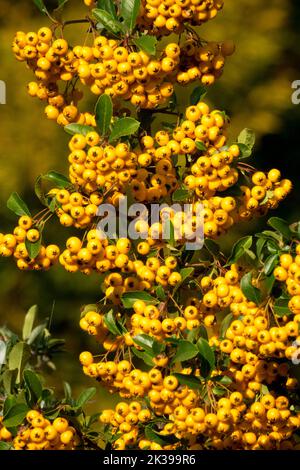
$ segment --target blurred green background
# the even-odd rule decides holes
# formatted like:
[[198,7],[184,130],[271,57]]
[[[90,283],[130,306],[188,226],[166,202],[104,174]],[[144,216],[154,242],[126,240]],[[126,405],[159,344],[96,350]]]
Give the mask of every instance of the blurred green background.
[[[237,45],[236,54],[228,60],[223,77],[210,90],[207,98],[215,107],[226,110],[232,119],[231,134],[233,138],[245,127],[253,128],[257,135],[255,157],[257,166],[262,169],[277,167],[281,169],[284,176],[293,179],[294,191],[275,213],[291,221],[300,220],[299,142],[300,107],[291,103],[292,90],[291,83],[300,78],[300,32],[298,27],[300,19],[300,4],[295,0],[270,0],[266,3],[259,0],[225,0],[225,7],[215,20],[203,26],[199,31],[202,37],[211,40],[233,39]],[[38,201],[31,195],[36,176],[51,169],[67,172],[68,137],[63,130],[43,117],[43,104],[27,95],[25,84],[33,78],[31,72],[15,60],[11,52],[11,43],[16,30],[33,31],[48,23],[47,18],[43,18],[30,0],[0,0],[0,79],[7,83],[7,105],[0,105],[0,133],[1,153],[0,176],[0,231],[10,231],[16,218],[6,208],[6,201],[12,191],[17,190],[32,208],[39,208]],[[57,359],[57,372],[48,375],[49,383],[61,391],[61,380],[68,380],[77,394],[85,387],[94,385],[94,381],[83,376],[78,360],[79,352],[88,348],[96,353],[95,344],[78,328],[80,306],[97,301],[100,288],[97,276],[89,277],[67,274],[59,267],[47,273],[25,273],[17,271],[12,261],[0,259],[1,323],[20,332],[24,313],[33,304],[39,304],[41,319],[49,315],[53,306],[54,314],[52,328],[53,334],[66,340],[66,354]],[[264,221],[240,224],[238,229],[222,241],[226,249],[242,234],[255,232]],[[68,19],[84,18],[86,11],[82,0],[69,0],[64,16]],[[47,242],[62,242],[74,231],[67,229],[58,231],[53,223],[49,229]],[[70,29],[70,37],[85,37],[84,24]],[[108,397],[99,387],[98,397],[93,406],[96,411],[99,407],[99,393],[102,397],[101,408]],[[86,109],[93,110],[94,97],[90,97],[86,103]],[[182,91],[179,104],[185,104],[184,99],[188,94]]]

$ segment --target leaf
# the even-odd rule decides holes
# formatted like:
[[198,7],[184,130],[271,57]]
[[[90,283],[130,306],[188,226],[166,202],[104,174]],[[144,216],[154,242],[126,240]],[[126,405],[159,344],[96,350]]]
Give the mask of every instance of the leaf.
[[139,13],[141,0],[122,0],[121,3],[121,7],[120,14],[124,21],[124,23],[130,33],[134,28],[136,23],[136,21],[137,17]]
[[24,403],[20,403],[11,407],[7,413],[2,423],[5,427],[9,428],[18,426],[22,424],[26,415],[29,410],[28,406]]
[[29,209],[26,204],[22,199],[17,192],[13,192],[9,198],[7,202],[7,208],[9,209],[17,215],[20,216],[25,216],[23,215],[31,216]]
[[43,0],[33,0],[34,3],[39,10],[41,12],[45,14],[47,13],[47,10]]
[[31,260],[35,259],[38,255],[40,251],[42,239],[41,237],[35,242],[30,242],[30,241],[26,239],[25,242],[26,249]]
[[204,325],[200,325],[199,330],[199,336],[205,339],[206,340],[208,340],[208,333]]
[[38,376],[33,371],[29,370],[25,370],[23,374],[26,385],[30,395],[30,406],[34,405],[38,402],[41,397],[43,389],[42,385]]
[[172,444],[178,441],[178,439],[173,435],[162,435],[155,431],[151,426],[152,425],[147,425],[145,428],[145,438],[149,440],[155,442],[160,445],[163,446]]
[[185,268],[181,269],[180,274],[182,279],[181,280],[181,284],[187,280],[188,278],[192,277],[193,274],[195,269],[192,267],[188,268]]
[[133,305],[137,300],[141,300],[145,302],[146,304],[151,305],[149,304],[154,305],[158,304],[158,300],[153,297],[149,294],[145,292],[141,291],[133,291],[125,293],[122,296],[122,301],[124,308],[128,309],[133,307]]
[[246,250],[250,249],[252,245],[253,240],[253,236],[246,236],[241,239],[237,242],[235,244],[233,247],[231,254],[227,262],[226,266],[229,266],[235,263],[245,254]]
[[200,379],[194,376],[189,375],[185,374],[175,373],[171,375],[173,375],[176,377],[181,385],[185,385],[192,389],[199,389],[201,384],[201,383]]
[[166,296],[164,289],[161,285],[158,285],[155,290],[157,298],[162,301],[165,301],[167,297]]
[[197,343],[197,347],[201,356],[208,362],[212,370],[215,366],[215,355],[213,350],[206,339],[200,337]]
[[267,276],[271,274],[275,268],[278,263],[279,257],[278,253],[271,255],[264,261],[264,272]]
[[238,145],[240,152],[240,156],[239,154],[238,160],[241,160],[249,158],[252,154],[252,149],[246,145],[242,143],[238,143],[235,145]]
[[171,247],[175,247],[175,232],[174,225],[171,219],[169,217],[168,219],[163,221],[163,239],[167,241]]
[[243,144],[249,148],[251,150],[252,150],[255,144],[256,136],[255,138],[255,133],[252,129],[244,128],[246,129],[242,130],[238,137],[238,142],[239,144]]
[[2,380],[4,391],[5,389],[6,394],[8,394],[12,393],[15,386],[16,381],[17,377],[18,371],[17,369],[13,370],[5,370],[1,377],[1,382]]
[[133,40],[134,44],[141,50],[145,52],[149,55],[155,56],[156,54],[156,46],[158,41],[157,41],[156,37],[147,35],[145,35],[137,38]]
[[207,149],[207,148],[204,143],[200,141],[196,141],[196,148],[200,151],[206,151]]
[[23,342],[18,342],[18,343],[14,345],[14,346],[10,352],[8,360],[8,364],[9,370],[13,370],[17,369],[18,371],[16,382],[16,383],[20,383],[21,377],[22,372],[24,367],[28,360],[30,356],[30,348],[27,343]]
[[224,375],[220,375],[211,378],[211,381],[223,384],[223,385],[227,386],[231,384],[233,380],[229,377]]
[[87,389],[82,392],[81,393],[76,401],[76,408],[80,408],[88,402],[96,393],[96,388],[94,387],[92,387]]
[[71,185],[71,183],[69,179],[65,176],[55,171],[51,171],[47,173],[43,175],[42,174],[42,179],[55,183],[55,185],[59,188],[65,188]]
[[104,94],[99,97],[95,108],[96,122],[101,136],[105,136],[109,129],[113,112],[113,106],[111,96]]
[[152,358],[153,356],[143,351],[139,351],[139,350],[133,347],[132,346],[131,350],[135,356],[142,360],[143,360],[144,363],[152,367],[154,366],[154,364]]
[[252,285],[252,273],[250,272],[243,276],[240,283],[241,289],[246,298],[251,301],[258,305],[262,302],[262,294],[259,289]]
[[10,450],[12,446],[12,444],[8,442],[0,441],[0,451]]
[[65,398],[68,400],[71,399],[72,395],[72,390],[70,384],[68,382],[64,381],[63,384]]
[[276,217],[273,217],[269,219],[267,223],[274,229],[278,232],[282,234],[285,239],[290,240],[292,239],[293,235],[293,234],[289,226],[288,222],[280,218]]
[[132,118],[128,117],[123,117],[125,118],[118,119],[113,126],[112,129],[109,139],[109,143],[119,139],[121,137],[131,135],[135,133],[139,128],[140,127],[140,123],[136,120]]
[[85,136],[90,132],[94,131],[95,130],[94,127],[90,126],[73,123],[65,126],[64,127],[65,132],[66,132],[71,135],[73,135],[80,134]]
[[187,201],[190,195],[190,191],[186,189],[178,189],[173,193],[172,198],[173,202],[178,202]]
[[112,308],[109,312],[104,315],[104,322],[106,326],[111,333],[115,335],[121,335],[122,333],[119,328],[116,322],[114,316]]
[[182,154],[180,154],[176,156],[175,155],[174,164],[177,169],[178,175],[179,176],[181,180],[185,172],[187,163],[186,155]]
[[34,343],[34,342],[41,333],[45,330],[46,326],[45,324],[44,324],[36,326],[34,329],[33,329],[27,342],[29,345]]
[[98,0],[97,4],[98,8],[102,9],[101,8],[109,13],[116,19],[117,19],[117,17],[116,8],[113,0]]
[[147,354],[148,353],[151,357],[154,357],[161,353],[164,347],[164,345],[160,343],[152,337],[148,335],[144,334],[142,334],[134,337],[133,338],[134,343],[143,348]]
[[280,317],[287,315],[291,315],[292,313],[288,306],[289,302],[290,299],[282,296],[282,297],[277,298],[276,300],[273,308],[276,315]]
[[101,25],[101,27],[103,27],[108,31],[116,35],[122,31],[123,31],[123,27],[121,23],[116,19],[114,17],[112,14],[104,10],[100,9],[93,9],[93,14],[97,21],[99,21]]
[[220,329],[220,336],[222,339],[226,337],[226,333],[232,322],[234,318],[233,314],[232,313],[228,313],[230,314],[226,315],[221,324]]
[[43,190],[42,183],[42,181],[43,175],[39,175],[36,179],[34,188],[35,192],[36,195],[43,205],[48,205],[48,202]]
[[2,340],[0,340],[0,369],[3,364],[5,364],[6,360],[6,351],[7,347],[6,343]]
[[57,0],[58,4],[57,8],[55,9],[56,11],[62,9],[69,0]]
[[179,362],[183,362],[191,359],[198,355],[198,348],[193,344],[186,340],[181,340],[178,345],[176,353],[172,360],[172,364]]
[[199,86],[195,88],[191,94],[190,99],[190,104],[193,105],[197,105],[199,101],[201,101],[202,97],[203,99],[207,93],[207,88],[203,86]]
[[219,257],[220,253],[220,248],[218,244],[214,241],[210,239],[205,239],[204,244],[205,247],[213,257]]
[[28,339],[32,331],[33,326],[37,315],[38,309],[37,305],[35,305],[30,308],[25,316],[22,333],[22,338],[25,342]]

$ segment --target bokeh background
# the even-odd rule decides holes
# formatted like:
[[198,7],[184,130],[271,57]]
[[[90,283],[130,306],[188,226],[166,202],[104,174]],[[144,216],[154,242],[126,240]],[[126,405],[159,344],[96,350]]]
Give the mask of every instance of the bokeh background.
[[[282,216],[291,222],[300,220],[300,181],[299,177],[300,107],[291,103],[292,82],[300,78],[300,3],[296,0],[238,0],[225,0],[225,7],[215,20],[203,26],[199,32],[202,37],[211,40],[233,39],[237,45],[236,54],[228,60],[223,77],[209,91],[207,100],[217,108],[226,110],[232,119],[231,134],[234,139],[245,126],[254,129],[257,135],[255,155],[256,165],[261,169],[277,167],[281,169],[284,176],[293,180],[294,192],[273,215]],[[49,21],[39,13],[31,0],[0,0],[0,79],[7,83],[7,105],[0,105],[0,231],[10,231],[16,218],[6,207],[6,202],[11,192],[17,190],[32,208],[39,208],[38,201],[33,196],[32,187],[37,176],[52,169],[66,173],[68,151],[67,146],[68,136],[57,126],[43,117],[43,105],[26,94],[26,83],[32,79],[31,72],[15,60],[11,52],[11,41],[16,30],[33,31]],[[61,392],[61,384],[63,380],[70,382],[76,395],[85,387],[95,385],[93,381],[82,374],[78,359],[79,352],[88,348],[96,353],[95,345],[79,328],[78,323],[81,305],[97,301],[100,288],[97,276],[70,275],[58,268],[46,273],[25,273],[17,271],[12,261],[0,259],[0,322],[20,333],[25,311],[34,303],[40,306],[40,319],[47,317],[53,308],[52,333],[66,340],[66,353],[57,358],[57,371],[47,375],[48,383]],[[254,222],[240,225],[237,231],[221,240],[226,251],[241,234],[255,233],[265,221]],[[82,0],[69,0],[64,16],[68,19],[83,18],[86,13]],[[48,242],[64,242],[73,230],[57,230],[58,226],[52,224],[49,228]],[[101,406],[111,399],[99,388],[97,398],[92,406],[93,410],[98,410],[101,396]],[[85,36],[85,26],[79,25],[69,30],[70,37],[74,39]],[[89,97],[85,104],[86,110],[92,110],[95,98]],[[182,91],[179,102],[182,107],[188,94]]]

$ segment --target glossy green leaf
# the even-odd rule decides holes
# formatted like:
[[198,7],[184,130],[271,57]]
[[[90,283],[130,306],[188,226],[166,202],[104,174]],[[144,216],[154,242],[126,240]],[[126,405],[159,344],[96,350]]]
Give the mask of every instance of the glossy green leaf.
[[178,380],[181,385],[185,385],[192,389],[200,390],[199,389],[201,384],[201,380],[197,377],[185,374],[175,373],[171,374],[174,375]]
[[29,209],[26,204],[22,199],[17,192],[13,192],[9,198],[7,202],[7,208],[9,209],[17,215],[20,216],[25,216],[23,215],[31,216]]
[[16,382],[20,384],[21,377],[24,367],[28,360],[30,356],[30,347],[24,342],[19,342],[15,344],[10,352],[8,360],[8,366],[10,370],[15,370],[16,368],[18,372]]
[[274,307],[273,306],[274,312],[275,314],[280,317],[287,315],[291,315],[292,313],[289,307],[288,308],[289,301],[290,299],[286,297],[282,296],[275,300]]
[[153,362],[152,358],[155,357],[151,354],[149,354],[144,351],[141,351],[133,347],[132,346],[131,350],[136,357],[140,359],[146,364],[152,367],[155,365]]
[[33,0],[33,2],[39,10],[40,12],[45,14],[47,13],[47,9],[43,0]]
[[116,6],[114,1],[112,0],[98,0],[97,3],[97,7],[106,11],[112,15],[115,19],[117,19]]
[[111,96],[104,94],[99,97],[95,108],[96,120],[97,126],[99,130],[101,136],[105,136],[109,129],[113,112],[113,106]]
[[130,292],[124,293],[122,296],[122,300],[123,306],[127,309],[132,308],[134,303],[139,300],[143,300],[146,304],[150,305],[156,305],[159,301],[146,292],[140,291],[132,291]]
[[55,171],[49,171],[49,172],[43,175],[42,174],[42,179],[51,182],[53,182],[57,187],[62,189],[70,186],[71,184],[70,180],[65,176],[62,174]]
[[183,362],[191,359],[198,355],[198,348],[193,344],[186,340],[181,340],[178,345],[176,353],[172,360],[172,364],[180,362]]
[[197,105],[199,101],[204,98],[207,93],[207,88],[203,86],[199,86],[195,88],[191,94],[190,99],[190,104],[193,105]]
[[134,29],[139,12],[140,8],[141,0],[121,0],[121,7],[120,14],[123,19],[125,25],[127,30],[130,32]]
[[135,344],[143,348],[146,353],[152,357],[154,357],[161,353],[164,348],[164,345],[156,340],[152,337],[148,335],[144,334],[141,334],[134,337],[133,340]]
[[134,44],[141,50],[145,52],[150,55],[155,56],[156,54],[157,38],[153,36],[145,35],[137,38],[133,40]]
[[200,337],[197,343],[197,347],[199,351],[200,356],[202,356],[209,364],[212,370],[215,366],[215,355],[213,350],[206,339]]
[[111,133],[109,139],[110,142],[116,141],[122,137],[132,135],[136,133],[140,126],[140,123],[136,120],[132,118],[128,117],[123,117],[125,118],[118,119],[114,124],[112,127]]
[[243,293],[249,301],[251,301],[258,305],[262,302],[262,294],[260,290],[252,284],[252,274],[253,273],[249,272],[242,277],[240,285]]
[[93,9],[93,14],[96,20],[100,22],[101,26],[101,30],[103,26],[107,31],[112,33],[116,35],[121,32],[123,31],[123,27],[121,23],[110,13],[104,10],[100,9]]
[[28,253],[29,258],[33,260],[34,259],[37,257],[40,251],[42,239],[41,237],[35,242],[30,242],[30,241],[26,239],[25,243],[26,249]]
[[94,387],[92,387],[85,390],[83,390],[76,401],[76,407],[79,408],[83,407],[86,403],[92,399],[96,393],[96,388]]
[[182,202],[187,201],[190,196],[190,191],[186,189],[180,188],[182,189],[178,189],[172,194],[172,198],[173,202]]
[[234,319],[234,317],[232,313],[228,313],[230,314],[226,315],[221,324],[220,329],[220,336],[223,340],[224,337],[225,339],[226,333],[230,325]]
[[280,218],[276,217],[273,217],[268,220],[268,225],[269,225],[278,232],[283,235],[283,237],[287,240],[291,240],[293,236],[293,234],[289,226],[288,222]]
[[204,143],[200,141],[196,141],[196,146],[197,150],[202,151],[207,151],[207,148]]
[[73,123],[65,126],[64,127],[65,132],[66,132],[71,135],[73,135],[80,134],[85,136],[90,132],[94,131],[95,130],[94,127],[90,126]]
[[39,378],[36,373],[31,370],[25,370],[23,374],[24,380],[26,384],[30,397],[30,404],[31,406],[37,403],[38,401],[41,397],[43,389]]
[[246,236],[241,239],[237,242],[235,244],[233,247],[231,254],[227,262],[227,266],[229,266],[235,263],[245,254],[246,250],[250,249],[252,245],[253,240],[253,236]]
[[109,312],[104,315],[104,321],[105,325],[108,329],[113,335],[121,335],[122,333],[115,319],[113,310],[111,309]]
[[15,405],[11,407],[5,416],[5,418],[2,423],[5,427],[9,428],[18,426],[22,424],[29,409],[27,405],[23,403],[21,403]]
[[275,253],[277,254],[270,255],[264,262],[264,272],[267,276],[271,274],[277,265],[279,260],[279,254]]
[[238,138],[238,142],[239,144],[243,144],[251,150],[253,149],[256,140],[255,133],[252,129],[245,128],[239,135]]

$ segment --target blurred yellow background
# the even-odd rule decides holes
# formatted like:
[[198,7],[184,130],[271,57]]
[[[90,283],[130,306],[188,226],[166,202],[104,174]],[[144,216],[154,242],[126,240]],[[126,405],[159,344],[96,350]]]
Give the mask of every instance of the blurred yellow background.
[[[292,90],[291,83],[300,78],[299,34],[300,6],[296,0],[270,0],[266,3],[259,0],[225,0],[225,7],[215,20],[201,27],[198,32],[204,39],[215,40],[233,39],[237,45],[237,53],[226,62],[224,75],[209,92],[207,98],[215,107],[226,110],[232,119],[231,134],[233,138],[245,127],[254,128],[258,138],[255,155],[256,165],[261,168],[279,167],[284,176],[292,179],[295,186],[294,192],[276,213],[291,221],[300,220],[300,190],[298,152],[299,142],[300,106],[293,105],[291,101]],[[66,173],[68,152],[67,145],[68,137],[60,128],[43,117],[43,103],[29,97],[26,92],[26,83],[33,79],[31,72],[15,60],[11,51],[11,43],[16,30],[32,31],[49,24],[48,19],[42,16],[30,0],[0,0],[0,79],[7,83],[7,105],[0,105],[0,131],[1,153],[0,178],[0,232],[12,229],[15,218],[6,208],[6,201],[12,191],[17,190],[32,208],[40,207],[32,191],[35,179],[38,175],[52,169]],[[53,334],[66,339],[66,354],[57,360],[58,366],[57,371],[49,375],[49,382],[61,390],[60,381],[65,380],[70,382],[77,393],[86,386],[91,386],[95,383],[83,375],[77,358],[80,351],[88,348],[96,353],[95,346],[78,327],[80,306],[97,301],[100,288],[97,276],[86,277],[68,274],[59,267],[48,273],[23,273],[17,271],[12,261],[0,259],[1,324],[5,324],[19,332],[26,309],[33,304],[39,304],[41,320],[51,312],[54,302]],[[85,17],[86,11],[82,0],[69,0],[65,13],[66,20]],[[224,238],[223,243],[226,249],[241,235],[258,230],[257,222],[239,225],[239,231]],[[64,241],[73,230],[60,230],[59,241],[55,224],[49,232],[47,242]],[[69,38],[85,37],[85,25],[79,25],[68,29]],[[86,110],[92,111],[95,98],[91,96],[85,103]],[[181,107],[186,103],[185,99],[190,94],[183,90],[180,97]],[[97,410],[96,401],[93,408]]]

